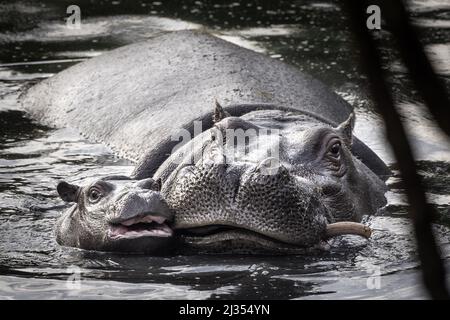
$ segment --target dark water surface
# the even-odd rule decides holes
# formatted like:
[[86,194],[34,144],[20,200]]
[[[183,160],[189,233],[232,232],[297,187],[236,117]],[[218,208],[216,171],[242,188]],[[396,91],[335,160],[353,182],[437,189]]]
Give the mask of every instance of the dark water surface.
[[[18,1],[0,0],[0,298],[161,298],[259,298],[285,299],[298,298],[422,298],[427,296],[419,284],[420,275],[416,258],[414,240],[406,212],[407,208],[398,175],[389,180],[388,207],[377,216],[365,217],[364,221],[375,230],[370,242],[349,236],[333,240],[330,251],[318,256],[255,257],[249,256],[180,256],[165,258],[98,253],[60,247],[55,243],[52,231],[54,221],[60,213],[62,202],[56,195],[55,186],[58,180],[68,178],[78,180],[110,174],[129,174],[134,163],[116,157],[104,146],[87,142],[75,130],[46,128],[30,121],[20,109],[17,97],[24,88],[67,67],[116,47],[148,38],[165,31],[204,28],[225,39],[295,65],[325,82],[354,106],[357,114],[356,135],[376,151],[396,172],[392,157],[383,137],[382,123],[367,95],[366,81],[356,66],[356,56],[339,6],[333,1],[249,1],[242,4],[229,1],[58,1],[54,0]],[[434,227],[450,274],[450,143],[430,120],[411,85],[397,55],[391,48],[391,38],[388,32],[381,31],[384,59],[395,96],[410,133],[420,168],[428,189],[428,197],[440,214]],[[438,74],[450,90],[450,2],[446,0],[419,1],[410,1],[410,10]],[[63,21],[69,4],[79,4],[82,14],[82,28],[78,30],[68,29]]]

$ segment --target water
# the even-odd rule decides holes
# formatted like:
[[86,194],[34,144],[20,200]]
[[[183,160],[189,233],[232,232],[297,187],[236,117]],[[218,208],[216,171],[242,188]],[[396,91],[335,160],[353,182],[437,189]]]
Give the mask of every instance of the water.
[[[369,98],[366,81],[355,63],[357,54],[353,48],[345,22],[336,1],[256,1],[242,4],[225,1],[95,1],[78,1],[82,12],[82,30],[72,30],[65,27],[64,20],[66,8],[72,2],[59,0],[19,1],[0,0],[0,298],[53,298],[184,299],[251,298],[265,299],[368,298],[423,298],[427,296],[421,285],[413,235],[407,215],[407,206],[393,158],[383,136],[382,123]],[[258,257],[254,256],[179,256],[162,258],[90,252],[57,246],[52,233],[53,224],[64,205],[55,192],[56,181],[70,177],[77,180],[109,174],[130,174],[134,163],[116,157],[105,146],[84,141],[75,130],[46,128],[30,121],[20,109],[17,99],[22,89],[74,64],[125,44],[145,39],[164,31],[203,28],[225,39],[295,65],[325,82],[354,106],[357,114],[356,134],[380,155],[394,170],[394,176],[389,181],[388,206],[382,214],[363,219],[375,230],[372,239],[367,241],[349,236],[334,240],[329,252],[315,256]],[[407,78],[398,56],[391,48],[392,39],[387,32],[381,30],[384,60],[395,96],[412,139],[420,170],[428,189],[428,198],[440,214],[434,226],[447,269],[450,274],[450,152],[449,141],[432,122]],[[450,91],[450,4],[445,0],[423,1],[415,0],[409,3],[415,23],[437,72]]]

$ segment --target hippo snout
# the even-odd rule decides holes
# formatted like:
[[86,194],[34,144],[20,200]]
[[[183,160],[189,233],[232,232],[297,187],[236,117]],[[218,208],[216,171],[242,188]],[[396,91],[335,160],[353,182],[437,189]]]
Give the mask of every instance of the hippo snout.
[[112,223],[117,223],[134,218],[138,216],[152,215],[161,217],[168,221],[172,221],[173,217],[173,214],[168,205],[159,192],[147,190],[138,190],[136,191],[126,191],[111,202],[109,211],[113,214],[109,222]]
[[324,205],[319,201],[320,193],[314,188],[307,185],[293,174],[283,165],[272,166],[274,159],[265,159],[256,164],[205,164],[182,172],[183,177],[177,180],[170,190],[166,190],[167,199],[175,213],[174,229],[191,240],[199,237],[203,243],[209,240],[219,242],[228,241],[233,233],[233,239],[238,238],[245,241],[258,241],[306,247],[318,243],[325,236],[327,221],[327,211]]
[[137,182],[128,188],[124,188],[121,192],[111,199],[108,211],[112,214],[108,219],[109,226],[108,235],[110,238],[115,240],[136,238],[145,236],[162,237],[171,237],[173,232],[169,225],[173,219],[173,213],[159,191],[155,191],[155,184],[153,179],[146,179]]

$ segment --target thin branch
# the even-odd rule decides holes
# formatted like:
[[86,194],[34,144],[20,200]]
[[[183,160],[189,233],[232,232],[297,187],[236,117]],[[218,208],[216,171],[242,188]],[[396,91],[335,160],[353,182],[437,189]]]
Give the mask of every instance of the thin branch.
[[405,130],[395,107],[394,102],[383,73],[379,50],[376,46],[375,42],[366,26],[366,17],[365,10],[369,4],[365,1],[357,1],[345,0],[344,6],[349,15],[351,26],[359,47],[361,59],[361,66],[369,78],[371,92],[379,112],[383,118],[386,126],[386,135],[393,149],[401,174],[410,206],[409,210],[413,225],[417,242],[418,253],[422,268],[424,284],[433,299],[449,299],[449,295],[446,287],[445,272],[435,240],[431,225],[432,217],[436,214],[434,210],[427,202],[422,182],[416,171],[416,166]]

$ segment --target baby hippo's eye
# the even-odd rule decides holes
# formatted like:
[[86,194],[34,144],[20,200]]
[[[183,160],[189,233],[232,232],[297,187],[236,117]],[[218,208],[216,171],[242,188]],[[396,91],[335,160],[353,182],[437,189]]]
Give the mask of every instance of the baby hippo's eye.
[[88,198],[91,203],[95,203],[99,201],[102,197],[103,195],[100,190],[94,187],[90,189],[88,194]]

